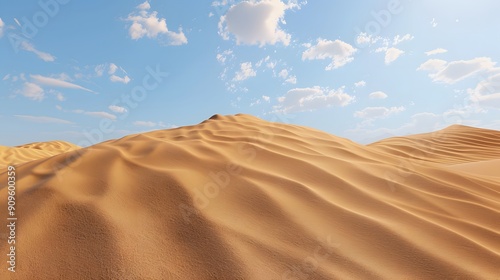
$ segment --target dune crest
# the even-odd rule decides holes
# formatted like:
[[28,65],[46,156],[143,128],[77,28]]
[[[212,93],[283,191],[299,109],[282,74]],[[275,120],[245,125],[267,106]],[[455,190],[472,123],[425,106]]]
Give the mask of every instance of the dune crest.
[[[500,183],[489,176],[449,168],[455,164],[486,162],[499,163],[500,132],[456,126],[435,137],[424,135],[388,139],[366,146],[310,128],[269,122],[247,115],[215,116],[197,125],[138,134],[53,156],[45,160],[27,162],[17,167],[18,203],[20,224],[17,235],[19,266],[15,275],[0,269],[0,279],[500,279]],[[0,200],[6,202],[7,193],[4,187],[0,192]],[[0,251],[7,252],[7,241],[1,240]],[[1,169],[0,182],[6,182],[6,171]],[[0,236],[7,236],[6,227],[0,227]],[[5,207],[0,207],[0,216],[7,216]]]

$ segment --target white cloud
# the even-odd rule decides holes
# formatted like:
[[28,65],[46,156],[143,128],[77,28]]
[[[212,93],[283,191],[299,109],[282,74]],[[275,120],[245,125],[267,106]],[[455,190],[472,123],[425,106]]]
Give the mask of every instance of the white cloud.
[[333,106],[339,106],[344,107],[354,101],[355,97],[344,92],[344,86],[336,90],[330,90],[317,87],[313,87],[311,88],[296,88],[288,91],[286,95],[278,98],[279,105],[275,106],[275,111],[285,113],[293,112],[312,111]]
[[339,40],[331,41],[330,40],[318,39],[316,46],[312,46],[302,53],[302,60],[319,60],[330,59],[333,61],[324,69],[329,70],[336,69],[345,65],[353,60],[353,54],[357,51],[354,47],[349,44]]
[[101,65],[97,65],[94,69],[95,72],[98,77],[101,77],[103,74],[106,67],[106,65],[104,64],[99,64]]
[[2,79],[4,81],[9,80],[11,76],[10,74],[6,74]]
[[110,105],[108,108],[112,111],[116,113],[126,113],[127,111],[127,109],[126,108],[114,105]]
[[134,124],[133,125],[137,126],[148,127],[154,127],[158,125],[157,123],[149,121],[136,121],[132,123]]
[[295,75],[291,75],[284,81],[287,83],[292,84],[296,84],[297,82],[297,77]]
[[105,112],[82,112],[86,115],[87,115],[100,118],[104,118],[112,120],[115,120],[117,117],[115,115]]
[[434,17],[430,23],[431,24],[433,28],[437,27],[438,23],[437,23],[435,18]]
[[500,109],[500,73],[495,73],[490,76],[485,78],[480,82],[477,85],[474,89],[469,89],[468,92],[471,96],[471,100],[480,106],[493,108]]
[[66,120],[51,117],[41,116],[21,115],[14,115],[14,117],[22,119],[28,121],[40,123],[48,123],[67,124],[72,124],[74,123]]
[[32,100],[39,101],[43,100],[45,97],[45,93],[43,89],[38,85],[34,83],[26,82],[21,92],[22,95]]
[[389,107],[391,108],[383,107],[367,107],[360,111],[356,111],[354,114],[355,117],[366,119],[371,119],[371,120],[388,117],[389,116],[393,114],[396,114],[405,110],[405,107],[401,106],[399,107]]
[[385,54],[385,64],[388,65],[395,61],[396,60],[403,54],[405,53],[405,52],[399,49],[392,47],[388,49],[387,50]]
[[410,35],[411,34],[407,34],[403,36],[397,35],[395,36],[393,40],[393,46],[395,46],[405,41],[410,41],[414,39],[414,36]]
[[417,69],[419,71],[438,72],[445,68],[447,64],[447,61],[436,59],[429,59],[429,60],[421,64]]
[[381,91],[375,91],[377,92],[372,92],[369,96],[370,99],[386,99],[388,97],[387,94]]
[[112,75],[113,74],[120,68],[116,65],[117,64],[111,63],[109,66],[108,74]]
[[52,55],[48,53],[37,50],[32,44],[26,41],[23,41],[20,45],[21,49],[25,50],[26,51],[31,52],[35,54],[41,59],[46,62],[51,62],[55,61],[55,57]]
[[263,95],[262,98],[264,101],[269,102],[270,102],[270,97],[268,96]]
[[166,39],[165,44],[170,45],[181,45],[189,43],[181,27],[178,32],[174,32],[168,29],[165,18],[159,18],[157,10],[150,13],[146,10],[150,10],[149,2],[146,1],[137,7],[138,11],[130,14],[126,19],[128,21],[133,22],[129,28],[129,34],[132,39],[137,40],[146,36],[146,37],[155,39],[157,38],[162,40]]
[[358,34],[358,35],[356,39],[356,43],[359,45],[369,45],[377,43],[378,41],[382,39],[382,37],[378,36],[374,36],[370,34],[361,32],[363,33]]
[[449,51],[447,50],[442,48],[438,48],[427,52],[424,53],[428,56],[435,55],[445,53]]
[[216,57],[217,61],[222,64],[226,64],[225,63],[229,57],[230,58],[234,57],[233,52],[232,50],[226,50],[222,52],[217,54]]
[[256,76],[256,73],[252,66],[252,63],[250,62],[245,62],[240,64],[240,70],[235,74],[234,81],[242,81],[248,79],[248,78]]
[[83,87],[63,80],[39,75],[30,75],[31,78],[39,84],[55,87],[67,88],[74,89],[78,89],[94,93],[92,90]]
[[2,19],[0,17],[0,38],[4,37],[3,36],[4,30],[5,25]]
[[286,83],[295,84],[297,83],[297,79],[296,76],[292,75],[290,75],[288,70],[286,69],[282,69],[278,74],[278,76],[284,80],[285,80]]
[[287,47],[291,39],[291,35],[285,32],[281,26],[285,24],[284,18],[286,10],[294,8],[300,8],[300,5],[290,1],[286,4],[279,0],[263,0],[261,1],[243,1],[230,7],[226,14],[220,18],[219,25],[219,33],[225,40],[229,39],[230,34],[235,36],[237,44],[260,45],[261,47],[267,44],[273,45],[280,42]]
[[366,86],[366,82],[363,80],[360,81],[355,83],[354,86],[358,88],[360,87],[364,87]]
[[141,4],[137,6],[137,9],[142,10],[149,10],[151,7],[148,1],[146,1]]
[[110,77],[110,81],[115,82],[119,82],[121,83],[128,84],[131,80],[128,76],[120,77],[116,75],[111,75]]
[[448,62],[441,60],[431,59],[425,62],[418,67],[417,70],[430,72],[429,77],[431,77],[434,82],[440,82],[448,84],[453,84],[466,78],[483,71],[492,70],[497,63],[491,61],[491,58],[485,57],[479,57],[469,60],[464,60]]
[[289,74],[287,69],[283,69],[279,72],[278,76],[284,79],[286,79],[287,78]]

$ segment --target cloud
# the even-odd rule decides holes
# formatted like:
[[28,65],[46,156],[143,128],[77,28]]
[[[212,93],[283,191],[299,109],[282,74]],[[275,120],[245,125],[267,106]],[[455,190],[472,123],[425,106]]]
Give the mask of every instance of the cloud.
[[369,96],[370,99],[386,99],[388,97],[387,94],[381,91],[375,91],[377,92],[372,92]]
[[126,108],[114,105],[110,105],[108,108],[112,111],[116,113],[126,113],[127,111],[127,109]]
[[22,119],[28,121],[40,123],[47,123],[66,124],[73,124],[73,122],[57,118],[50,117],[44,116],[40,116],[20,115],[14,115],[14,117]]
[[118,82],[126,84],[128,84],[131,80],[128,76],[124,76],[123,78],[116,75],[111,75],[110,77],[110,81],[114,82]]
[[439,82],[449,84],[453,84],[480,72],[485,71],[492,70],[497,63],[492,62],[491,58],[485,57],[479,57],[469,60],[464,60],[448,62],[441,60],[431,59],[420,65],[417,69],[419,71],[427,71],[434,82]]
[[225,15],[220,17],[219,26],[219,33],[225,40],[229,40],[230,34],[235,36],[237,44],[260,45],[261,47],[267,44],[273,45],[280,42],[284,45],[288,46],[292,37],[280,27],[286,23],[284,19],[286,10],[294,8],[300,8],[300,5],[290,1],[286,4],[279,0],[263,0],[261,1],[243,1],[235,5],[231,6]]
[[442,48],[438,48],[427,52],[424,53],[428,56],[435,55],[445,53],[449,51],[447,50]]
[[111,75],[115,73],[119,68],[116,64],[112,63],[110,63],[108,73],[109,74]]
[[433,28],[437,27],[438,24],[435,18],[434,17],[430,23]]
[[262,98],[264,101],[269,102],[270,102],[270,97],[268,96],[263,95]]
[[91,90],[75,84],[59,79],[37,75],[30,75],[30,76],[36,83],[53,87],[57,87],[73,89],[79,89],[93,93],[95,92]]
[[286,83],[295,84],[297,83],[297,80],[296,76],[292,75],[290,75],[288,70],[287,69],[283,69],[279,72],[278,76],[282,78]]
[[151,7],[148,1],[146,1],[136,7],[137,9],[142,10],[149,10]]
[[233,52],[232,50],[226,50],[221,53],[218,53],[216,56],[217,61],[222,64],[226,64],[225,63],[229,56],[229,58],[230,58],[234,57]]
[[309,48],[303,52],[302,56],[302,60],[318,60],[331,59],[332,61],[324,70],[329,70],[336,69],[345,65],[354,60],[353,55],[358,50],[349,44],[339,40],[331,41],[330,40],[318,39],[316,45]]
[[471,101],[483,107],[488,107],[493,108],[500,109],[500,73],[496,73],[486,78],[477,84],[477,86],[473,89],[469,89],[468,92],[471,96]]
[[131,26],[129,28],[129,34],[132,39],[137,40],[142,38],[145,36],[149,38],[156,39],[165,40],[165,44],[170,45],[181,45],[189,43],[181,27],[178,32],[174,32],[168,29],[165,18],[159,18],[157,10],[149,13],[150,5],[148,1],[146,1],[135,8],[138,10],[128,16],[125,20],[132,22]]
[[388,48],[385,54],[385,64],[388,65],[397,60],[401,55],[405,53],[405,52],[399,49],[392,47],[390,48]]
[[46,62],[51,62],[55,61],[56,58],[52,55],[48,53],[43,52],[36,49],[32,44],[27,41],[22,41],[22,43],[20,45],[21,49],[25,50],[26,51],[31,52],[35,54],[41,59]]
[[101,77],[103,74],[105,70],[106,66],[105,64],[99,64],[101,65],[97,65],[94,69],[95,72],[98,77]]
[[179,126],[174,125],[166,124],[161,121],[160,122],[144,121],[134,121],[132,124],[135,126],[146,127],[153,128],[151,127],[169,128],[176,128]]
[[153,127],[157,126],[157,123],[149,121],[136,121],[132,123],[134,124],[133,125],[137,126],[146,127]]
[[26,97],[32,100],[38,101],[42,101],[45,97],[45,93],[43,89],[38,85],[34,83],[27,82],[23,84],[25,85],[21,91],[21,94]]
[[397,35],[395,36],[393,40],[393,46],[395,46],[405,41],[410,41],[414,39],[414,36],[410,35],[411,34],[407,34],[403,36]]
[[4,33],[4,29],[5,25],[2,19],[0,17],[0,38],[2,38]]
[[355,117],[360,118],[374,120],[374,119],[385,118],[393,114],[396,114],[400,112],[405,111],[405,107],[401,106],[399,107],[389,107],[391,108],[383,107],[367,107],[360,111],[356,111],[354,114]]
[[234,81],[243,81],[251,77],[255,77],[256,76],[256,72],[255,71],[252,67],[252,63],[250,62],[245,62],[240,64],[240,70],[235,74]]
[[361,87],[365,87],[366,86],[366,82],[363,80],[360,81],[355,83],[354,82],[354,86],[357,88]]
[[105,112],[83,112],[83,114],[91,116],[100,118],[104,118],[112,120],[116,120],[117,117],[115,115]]
[[287,92],[286,95],[278,98],[279,105],[275,106],[275,111],[283,113],[295,112],[312,111],[333,106],[337,106],[344,107],[354,101],[355,97],[344,92],[344,86],[336,90],[330,90],[317,87],[311,87],[309,88],[296,88]]

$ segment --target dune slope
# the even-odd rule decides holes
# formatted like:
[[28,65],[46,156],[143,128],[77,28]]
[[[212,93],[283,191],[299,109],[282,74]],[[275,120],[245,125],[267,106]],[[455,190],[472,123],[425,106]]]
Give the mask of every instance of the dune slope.
[[[483,130],[469,133],[467,127],[455,127],[445,133],[450,140],[420,141],[432,152],[406,157],[415,146],[413,137],[402,138],[394,145],[388,143],[365,146],[309,128],[268,122],[246,115],[216,116],[198,125],[134,135],[47,158],[27,162],[17,167],[18,264],[16,274],[0,269],[0,279],[500,279],[500,183],[488,176],[463,172],[449,168],[450,164],[496,159],[500,145],[495,131]],[[8,253],[6,240],[0,240],[2,256]],[[1,188],[0,201],[6,202],[7,189]],[[6,182],[6,171],[1,169],[0,182]],[[1,206],[0,217],[7,217],[6,207]],[[7,237],[7,229],[0,226],[0,236]]]
[[38,159],[45,158],[60,154],[65,152],[72,151],[79,149],[80,147],[70,143],[63,141],[52,141],[48,142],[40,142],[34,143],[13,147],[0,146],[0,168],[3,168],[10,164],[16,165]]

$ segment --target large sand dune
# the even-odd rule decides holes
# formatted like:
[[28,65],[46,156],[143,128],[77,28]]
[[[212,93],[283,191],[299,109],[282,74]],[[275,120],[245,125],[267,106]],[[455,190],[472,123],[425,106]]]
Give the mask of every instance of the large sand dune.
[[[460,126],[454,126],[436,133],[389,139],[365,146],[309,128],[267,122],[248,115],[217,116],[198,125],[134,135],[61,154],[30,161],[17,166],[18,244],[16,273],[7,272],[5,261],[0,273],[0,279],[500,279],[500,184],[494,170],[499,170],[500,148],[500,132]],[[7,261],[7,229],[0,228],[0,251]],[[0,217],[7,217],[6,201],[7,191],[5,187],[0,190]],[[1,187],[6,185],[6,168],[0,170]]]

